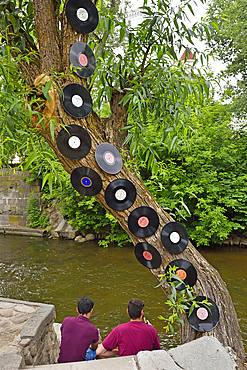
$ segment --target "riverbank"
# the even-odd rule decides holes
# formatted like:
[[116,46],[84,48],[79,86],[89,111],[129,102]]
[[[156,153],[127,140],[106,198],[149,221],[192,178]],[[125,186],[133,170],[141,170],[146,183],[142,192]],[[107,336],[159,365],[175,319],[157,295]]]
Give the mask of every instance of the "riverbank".
[[60,338],[60,324],[54,324],[55,314],[55,307],[51,305],[34,302],[30,302],[4,298],[0,298],[0,366],[1,370],[15,370],[33,368],[41,370],[84,370],[88,369],[95,370],[107,370],[110,368],[122,370],[208,370],[230,370],[241,369],[236,354],[231,350],[224,348],[217,339],[212,336],[206,336],[167,351],[163,350],[150,352],[148,351],[138,353],[136,356],[131,356],[84,362],[64,364],[57,364],[57,361],[61,339]]

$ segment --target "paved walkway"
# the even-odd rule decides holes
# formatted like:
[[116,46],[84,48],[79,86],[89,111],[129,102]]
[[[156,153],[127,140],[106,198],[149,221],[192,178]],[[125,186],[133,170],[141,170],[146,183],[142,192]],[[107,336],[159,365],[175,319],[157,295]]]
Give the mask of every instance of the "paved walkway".
[[164,350],[139,352],[136,356],[131,356],[83,362],[40,366],[35,367],[36,370],[232,370],[243,369],[237,366],[237,355],[225,349],[217,339],[212,336],[205,336],[203,337],[170,350],[168,352]]

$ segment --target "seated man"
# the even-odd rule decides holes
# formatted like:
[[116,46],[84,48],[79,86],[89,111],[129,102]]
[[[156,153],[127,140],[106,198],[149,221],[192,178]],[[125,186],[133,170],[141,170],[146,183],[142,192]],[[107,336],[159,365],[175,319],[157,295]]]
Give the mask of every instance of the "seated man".
[[126,323],[121,324],[114,328],[111,332],[106,338],[99,346],[96,351],[97,356],[109,357],[117,354],[115,347],[118,347],[118,355],[121,356],[136,355],[140,351],[150,350],[149,351],[161,349],[156,329],[150,324],[145,324],[142,320],[144,314],[143,311],[144,304],[141,300],[137,299],[131,299],[128,304],[128,308],[127,311],[130,317],[130,321]]
[[96,350],[99,340],[99,333],[97,327],[91,324],[89,320],[93,310],[94,303],[95,302],[91,299],[84,296],[78,300],[77,312],[80,314],[76,317],[67,317],[65,318],[61,327],[62,336],[61,341],[60,354],[58,360],[59,363],[74,362],[81,361],[85,361],[86,357],[86,352],[90,345],[92,350]]

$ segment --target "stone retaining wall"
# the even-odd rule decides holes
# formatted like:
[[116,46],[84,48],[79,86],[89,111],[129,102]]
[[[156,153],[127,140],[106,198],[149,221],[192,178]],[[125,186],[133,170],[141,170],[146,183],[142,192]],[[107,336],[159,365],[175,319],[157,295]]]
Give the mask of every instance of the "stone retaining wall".
[[[52,305],[0,298],[0,369],[7,368],[14,370],[20,369],[32,365],[43,365],[56,363],[59,353],[60,343],[53,327],[55,316],[55,307]],[[12,364],[15,359],[15,365]]]
[[13,170],[7,169],[2,169],[0,172],[0,226],[27,226],[27,215],[26,208],[28,204],[28,199],[33,191],[40,199],[40,180],[36,180],[28,183],[22,178],[31,176],[28,171]]

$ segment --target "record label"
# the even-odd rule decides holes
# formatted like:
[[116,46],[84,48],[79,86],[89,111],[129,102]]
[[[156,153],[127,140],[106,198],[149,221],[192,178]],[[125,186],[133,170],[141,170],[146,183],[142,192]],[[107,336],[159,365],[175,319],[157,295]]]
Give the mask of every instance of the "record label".
[[73,95],[71,99],[72,100],[72,104],[76,107],[81,107],[83,104],[83,100],[81,96],[77,95]]
[[82,127],[78,125],[70,125],[62,128],[58,134],[56,141],[57,141],[57,146],[59,150],[66,158],[74,160],[78,160],[83,158],[89,153],[91,146],[91,139],[89,134],[87,130]]
[[185,280],[187,276],[187,275],[186,271],[182,270],[183,269],[178,269],[175,274],[177,274],[175,275],[181,279],[181,280]]
[[145,242],[141,242],[137,244],[136,243],[134,250],[135,255],[139,262],[144,266],[150,269],[156,269],[160,266],[162,261],[161,258],[160,254],[157,249],[152,246],[151,244]]
[[144,251],[143,254],[144,259],[148,261],[151,261],[153,258],[152,254],[149,252],[148,251]]
[[102,181],[98,173],[92,169],[88,167],[77,167],[71,174],[71,182],[74,188],[81,194],[85,196],[92,196],[97,194],[101,191],[102,185]]
[[200,307],[194,307],[194,308],[190,316],[189,317],[189,312],[187,312],[187,316],[189,323],[192,327],[194,329],[197,331],[202,332],[207,332],[213,330],[217,325],[219,321],[219,317],[220,317],[218,306],[216,304],[212,299],[208,298],[207,299],[208,302],[212,304],[209,305],[201,303],[203,302],[201,301],[206,300],[206,296],[198,296],[195,300],[197,304]]
[[78,118],[85,118],[91,113],[93,105],[91,96],[87,89],[85,88],[81,85],[75,83],[67,85],[64,89],[61,95],[61,102],[65,111],[70,115],[73,117]]
[[78,149],[81,145],[81,141],[79,137],[75,136],[71,136],[68,140],[68,146],[72,149]]
[[108,206],[115,210],[121,211],[127,209],[132,206],[136,198],[136,189],[133,183],[130,181],[126,179],[116,179],[110,183],[106,189],[105,194],[105,199]]
[[83,42],[76,42],[71,46],[70,51],[70,62],[72,65],[73,70],[79,77],[83,78],[87,78],[93,75],[94,72],[96,67],[96,62],[94,54],[90,47],[85,43]]
[[121,201],[125,200],[127,196],[127,194],[125,190],[124,189],[120,189],[115,192],[115,196],[116,200]]
[[208,312],[205,308],[201,307],[198,310],[197,308],[196,314],[198,318],[198,319],[202,320],[206,320],[208,317]]
[[186,229],[181,223],[175,222],[170,222],[164,226],[161,232],[161,237],[162,243],[167,250],[171,253],[176,254],[178,254],[184,251],[188,244],[188,233]]
[[178,259],[170,262],[167,266],[165,272],[167,273],[170,269],[170,267],[177,267],[177,270],[175,271],[175,275],[180,278],[183,282],[182,285],[177,279],[173,278],[171,280],[175,285],[178,290],[182,290],[185,289],[185,286],[188,285],[191,287],[194,286],[197,280],[197,272],[193,264],[186,260],[182,259]]
[[150,236],[155,233],[159,225],[159,219],[157,214],[155,210],[150,207],[146,206],[142,206],[133,210],[130,214],[128,218],[128,226],[131,233],[139,237],[143,237],[144,238]]
[[87,177],[83,177],[81,180],[82,185],[86,187],[88,187],[92,186],[92,180],[91,179]]
[[99,19],[98,12],[97,8],[91,0],[68,0],[66,7],[66,16],[71,26],[75,30],[80,33],[89,33],[95,30],[98,24]]
[[80,65],[84,67],[88,65],[88,59],[86,55],[84,54],[80,54],[78,60],[79,58],[79,63],[82,64]]
[[77,16],[80,21],[84,22],[88,20],[89,16],[87,10],[83,8],[79,8],[76,13]]
[[95,158],[97,163],[101,169],[110,174],[116,174],[121,171],[123,163],[122,158],[118,150],[112,144],[108,143],[100,143],[96,149],[95,154]]

